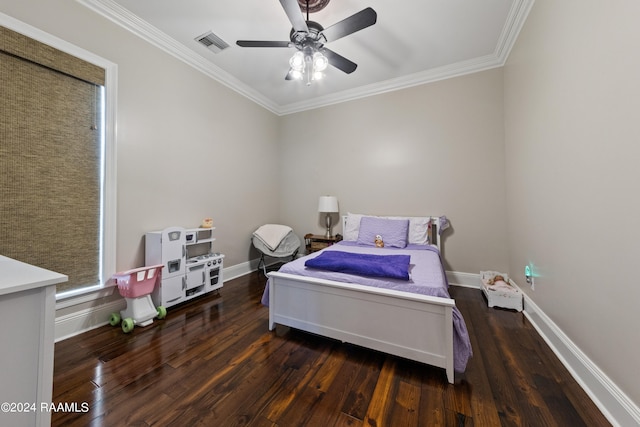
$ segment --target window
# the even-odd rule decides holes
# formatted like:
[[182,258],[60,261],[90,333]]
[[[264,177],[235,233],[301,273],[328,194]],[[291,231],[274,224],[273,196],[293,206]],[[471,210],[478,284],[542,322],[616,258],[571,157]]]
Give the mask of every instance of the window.
[[68,275],[70,280],[57,288],[58,296],[78,293],[103,286],[114,271],[115,198],[113,113],[115,91],[109,87],[115,82],[115,66],[90,54],[25,25],[10,21],[14,28],[0,27],[0,117],[0,254]]

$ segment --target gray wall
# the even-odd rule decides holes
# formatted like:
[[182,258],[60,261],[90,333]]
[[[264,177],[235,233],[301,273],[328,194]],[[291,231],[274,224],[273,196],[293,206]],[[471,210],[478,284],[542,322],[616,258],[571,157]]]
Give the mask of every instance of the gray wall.
[[509,241],[509,269],[519,283],[524,285],[522,274],[525,264],[532,262],[536,276],[535,292],[523,286],[530,297],[594,363],[636,403],[640,402],[640,371],[636,366],[640,345],[640,312],[637,308],[640,292],[637,276],[640,235],[637,224],[640,214],[638,191],[640,180],[640,129],[637,124],[640,111],[640,29],[636,21],[640,13],[640,3],[633,1],[600,2],[537,0],[505,68],[505,120],[507,201]]
[[338,197],[341,214],[349,212],[385,215],[447,215],[453,227],[445,233],[444,256],[447,270],[476,273],[483,269],[507,270],[502,73],[500,68],[457,78],[415,87],[283,117],[280,144],[282,170],[280,176],[281,218],[301,235],[323,231],[324,217],[317,212],[318,196],[330,194]]
[[214,216],[221,251],[227,253],[227,267],[252,259],[248,236],[258,225],[269,222],[289,223],[299,235],[322,231],[322,220],[316,211],[318,195],[331,194],[339,197],[341,212],[411,215],[446,214],[453,224],[444,243],[447,270],[475,273],[482,269],[507,270],[524,288],[523,265],[533,263],[537,276],[536,291],[524,290],[575,343],[636,402],[640,402],[640,378],[634,362],[640,343],[637,331],[640,318],[635,306],[640,290],[634,282],[639,237],[633,221],[640,217],[637,189],[640,178],[637,117],[640,110],[640,30],[634,19],[640,15],[640,3],[634,1],[600,2],[538,0],[504,70],[493,70],[283,117],[275,116],[71,0],[0,0],[1,11],[118,64],[118,215],[117,268],[121,270],[143,264],[143,233],[170,225],[196,226],[204,216]]
[[86,8],[74,1],[54,0],[29,0],[15,1],[1,0],[0,11],[102,57],[118,65],[117,170],[117,267],[119,271],[144,265],[144,233],[175,225],[196,228],[204,217],[213,217],[218,241],[217,250],[226,254],[225,264],[229,266],[247,261],[250,256],[250,233],[262,223],[277,221],[278,199],[272,196],[276,188],[277,168],[265,169],[264,164],[277,165],[278,117]]

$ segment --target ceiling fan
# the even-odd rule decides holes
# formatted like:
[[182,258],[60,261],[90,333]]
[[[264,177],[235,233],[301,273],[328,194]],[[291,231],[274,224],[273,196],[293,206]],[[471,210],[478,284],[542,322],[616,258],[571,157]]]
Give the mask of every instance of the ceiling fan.
[[357,64],[325,47],[326,43],[339,39],[375,24],[377,19],[377,13],[370,7],[364,9],[339,22],[324,29],[319,23],[309,20],[309,0],[306,1],[307,15],[305,19],[298,0],[279,0],[293,27],[290,32],[290,41],[265,41],[237,40],[237,45],[243,47],[294,47],[298,49],[290,61],[290,69],[285,78],[286,80],[299,79],[306,75],[307,84],[322,77],[322,72],[329,64],[348,74],[352,73],[357,68]]

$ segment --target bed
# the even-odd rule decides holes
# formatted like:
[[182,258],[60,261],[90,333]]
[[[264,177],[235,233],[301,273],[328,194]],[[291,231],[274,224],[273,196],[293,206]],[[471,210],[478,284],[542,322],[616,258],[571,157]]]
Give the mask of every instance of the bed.
[[[448,284],[440,256],[440,231],[443,217],[376,217],[350,214],[343,217],[343,241],[322,250],[297,259],[282,266],[279,271],[269,273],[262,302],[269,307],[269,330],[279,324],[443,368],[450,383],[454,383],[454,372],[463,372],[472,352],[464,320],[448,293]],[[355,274],[350,270],[332,271],[312,266],[322,258],[381,257],[395,256],[405,261],[409,255],[409,281],[403,278],[373,277],[369,275]],[[383,227],[384,248],[376,247],[374,241]],[[389,232],[386,228],[392,221],[394,228],[399,220],[403,224],[399,231]],[[381,268],[386,271],[387,258],[376,258],[375,261],[385,260]],[[404,248],[400,237],[403,232],[405,236]]]

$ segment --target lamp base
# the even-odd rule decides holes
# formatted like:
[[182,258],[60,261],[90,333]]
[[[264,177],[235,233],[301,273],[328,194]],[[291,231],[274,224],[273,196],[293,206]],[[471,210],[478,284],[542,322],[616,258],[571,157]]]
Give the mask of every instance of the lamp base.
[[333,237],[331,231],[332,221],[331,217],[329,213],[327,213],[326,216],[325,220],[326,228],[325,238],[331,238]]

